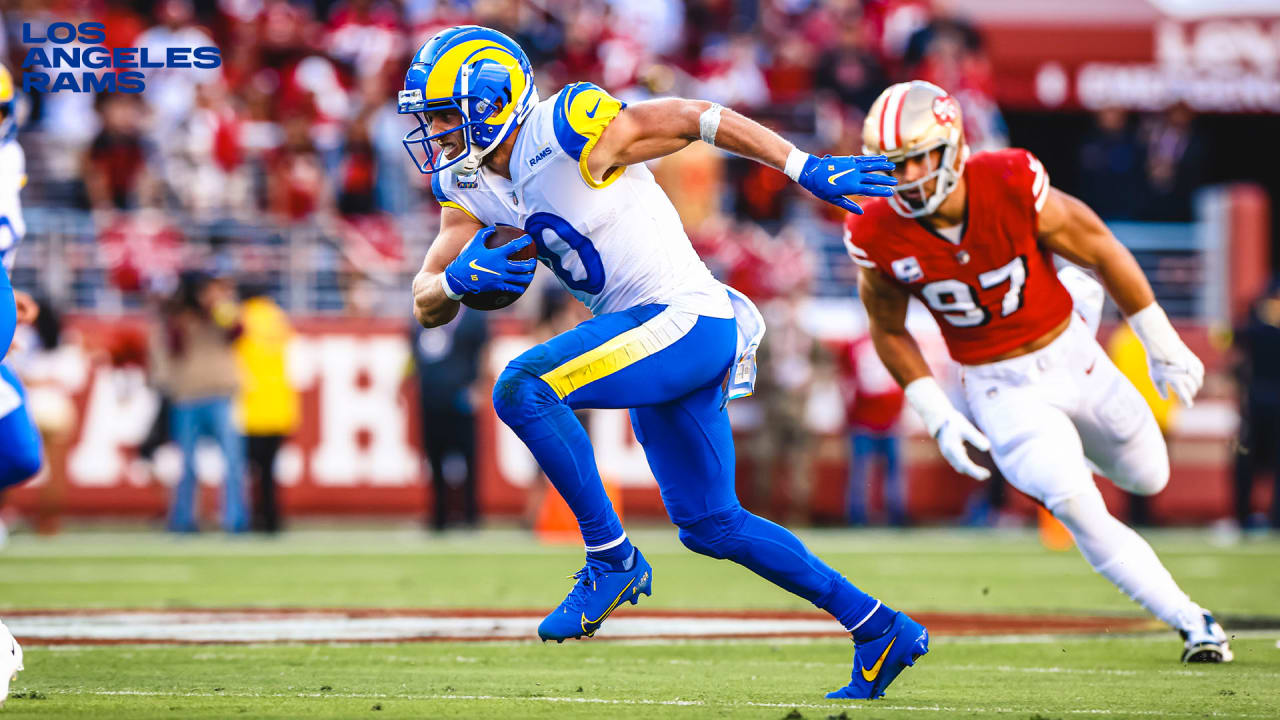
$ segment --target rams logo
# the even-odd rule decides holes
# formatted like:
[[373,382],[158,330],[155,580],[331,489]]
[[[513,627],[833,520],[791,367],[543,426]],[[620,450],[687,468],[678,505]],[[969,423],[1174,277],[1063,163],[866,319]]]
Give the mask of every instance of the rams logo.
[[541,160],[551,155],[552,151],[549,145],[546,146],[534,156],[528,159],[528,163],[530,167],[534,166]]

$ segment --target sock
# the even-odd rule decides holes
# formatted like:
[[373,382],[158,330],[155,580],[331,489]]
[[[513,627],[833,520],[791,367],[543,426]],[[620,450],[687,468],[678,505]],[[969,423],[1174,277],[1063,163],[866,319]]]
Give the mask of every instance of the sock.
[[860,643],[876,639],[882,636],[890,630],[898,612],[880,602],[862,621],[850,630],[855,642]]
[[630,570],[634,565],[634,547],[624,533],[618,543],[612,547],[597,550],[588,546],[586,556],[590,559],[594,559],[608,563],[613,570],[618,571]]
[[565,500],[577,519],[586,547],[606,545],[622,537],[623,541],[617,554],[623,561],[629,554],[632,546],[625,536],[621,523],[605,491],[595,463],[593,449],[586,431],[568,406],[562,404],[549,407],[535,419],[511,428],[528,448],[555,488]]
[[1177,630],[1188,630],[1202,623],[1203,610],[1180,588],[1146,541],[1137,533],[1109,513],[1099,493],[1095,490],[1072,497],[1054,507],[1053,512],[1070,531],[1082,553],[1094,570],[1108,579],[1132,599],[1158,618]]

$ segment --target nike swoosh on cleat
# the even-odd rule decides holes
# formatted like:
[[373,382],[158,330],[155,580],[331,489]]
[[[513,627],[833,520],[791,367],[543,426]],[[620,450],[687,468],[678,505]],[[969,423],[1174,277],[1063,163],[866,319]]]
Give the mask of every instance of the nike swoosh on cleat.
[[585,113],[588,118],[594,118],[601,101],[602,100],[598,98],[596,103],[593,107],[591,111]]
[[478,265],[476,260],[472,260],[469,264],[470,268],[491,274],[500,275],[501,273],[488,269]]
[[863,679],[868,682],[872,682],[878,677],[884,661],[896,642],[896,637],[894,637],[874,665],[869,670],[865,668],[860,668]]
[[835,185],[835,181],[839,178],[845,175],[856,171],[852,168],[830,176],[829,181],[830,184]]
[[[584,632],[589,633],[593,633],[599,626],[616,608],[623,598],[623,597],[635,582],[634,576],[618,595],[610,606],[595,620],[590,620],[586,617],[585,612],[581,614],[581,626]],[[588,626],[594,626],[592,629],[588,630]]]

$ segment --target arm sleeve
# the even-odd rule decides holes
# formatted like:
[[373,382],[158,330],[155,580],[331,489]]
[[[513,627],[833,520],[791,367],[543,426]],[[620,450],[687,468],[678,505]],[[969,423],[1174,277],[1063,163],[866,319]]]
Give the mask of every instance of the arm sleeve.
[[626,105],[592,83],[580,82],[565,87],[556,98],[553,115],[553,128],[558,144],[567,155],[578,161],[580,174],[584,182],[591,188],[604,188],[618,178],[623,172],[623,168],[613,168],[606,173],[603,180],[597,181],[592,177],[587,168],[588,158],[603,131]]

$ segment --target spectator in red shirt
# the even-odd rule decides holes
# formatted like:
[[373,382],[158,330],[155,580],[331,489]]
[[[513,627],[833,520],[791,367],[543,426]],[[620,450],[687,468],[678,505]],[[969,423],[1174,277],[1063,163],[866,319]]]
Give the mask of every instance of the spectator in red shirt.
[[95,99],[95,106],[101,118],[102,128],[89,147],[83,161],[83,176],[90,209],[100,211],[136,209],[151,205],[155,195],[155,180],[150,167],[153,151],[142,134],[143,107],[141,98],[136,94],[102,93]]
[[889,523],[896,526],[908,525],[906,488],[899,460],[900,441],[896,425],[904,403],[904,393],[878,358],[869,336],[865,335],[856,339],[841,352],[840,359],[846,402],[846,416],[850,430],[852,451],[847,498],[847,520],[850,525],[865,525],[868,521],[868,499],[870,486],[869,467],[873,459],[879,458],[883,464],[884,498]]

